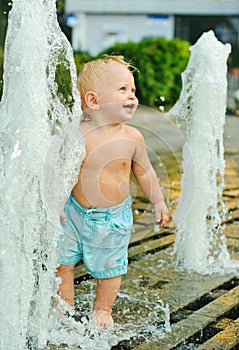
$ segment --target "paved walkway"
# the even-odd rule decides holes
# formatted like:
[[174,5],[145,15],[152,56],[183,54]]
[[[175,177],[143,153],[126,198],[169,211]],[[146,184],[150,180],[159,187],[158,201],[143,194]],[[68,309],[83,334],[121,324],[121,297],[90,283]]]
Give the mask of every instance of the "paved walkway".
[[[161,113],[149,108],[141,108],[134,117],[132,124],[138,126],[144,133],[149,142],[149,146],[151,146],[155,149],[162,151],[178,150],[181,149],[185,140],[185,128],[180,129],[176,126],[175,122],[175,118],[171,117],[170,118]],[[225,120],[224,137],[224,145],[225,149],[231,148],[235,148],[239,149],[239,117],[231,116],[227,116]]]

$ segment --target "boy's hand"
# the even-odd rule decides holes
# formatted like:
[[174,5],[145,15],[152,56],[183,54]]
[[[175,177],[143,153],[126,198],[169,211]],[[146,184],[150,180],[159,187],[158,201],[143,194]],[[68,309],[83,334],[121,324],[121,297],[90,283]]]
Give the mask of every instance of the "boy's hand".
[[164,201],[160,201],[160,202],[154,204],[155,220],[156,224],[160,225],[160,228],[164,227],[167,222],[168,222],[169,218],[169,214],[168,209]]
[[64,212],[65,211],[63,211],[60,216],[60,219],[63,221],[61,222],[66,222],[66,216]]

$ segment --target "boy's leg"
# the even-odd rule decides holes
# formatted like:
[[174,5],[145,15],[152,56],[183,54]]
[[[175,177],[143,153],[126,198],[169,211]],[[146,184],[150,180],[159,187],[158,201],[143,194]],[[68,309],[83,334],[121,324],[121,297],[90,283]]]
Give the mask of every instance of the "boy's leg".
[[112,310],[113,305],[119,291],[121,283],[121,276],[111,278],[103,279],[98,279],[97,282],[96,296],[94,304],[94,321],[96,321],[97,325],[104,327],[108,327],[113,325]]
[[57,277],[61,277],[61,284],[60,284],[58,293],[65,302],[72,306],[74,306],[74,266],[76,265],[60,265],[57,270]]

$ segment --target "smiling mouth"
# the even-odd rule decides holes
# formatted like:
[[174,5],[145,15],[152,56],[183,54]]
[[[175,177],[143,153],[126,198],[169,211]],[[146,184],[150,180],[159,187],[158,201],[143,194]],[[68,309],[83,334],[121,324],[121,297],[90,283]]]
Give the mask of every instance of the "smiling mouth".
[[131,111],[133,111],[135,108],[135,104],[131,103],[132,104],[128,104],[123,106],[124,108],[125,109]]

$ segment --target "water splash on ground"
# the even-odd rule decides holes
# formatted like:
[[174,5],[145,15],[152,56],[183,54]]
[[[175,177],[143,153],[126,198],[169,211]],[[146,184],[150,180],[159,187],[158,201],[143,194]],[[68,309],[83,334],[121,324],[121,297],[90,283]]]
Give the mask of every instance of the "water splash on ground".
[[79,289],[76,286],[76,302],[75,309],[71,317],[53,318],[53,326],[49,338],[50,345],[45,349],[61,349],[61,345],[66,349],[99,349],[107,350],[120,343],[132,344],[139,341],[143,342],[148,340],[161,339],[165,336],[165,333],[171,331],[169,319],[169,307],[158,298],[154,300],[149,300],[146,295],[142,295],[140,291],[133,295],[125,291],[120,291],[116,301],[114,314],[115,324],[112,329],[102,329],[89,323],[90,316],[92,311],[91,306],[93,302],[95,294],[95,282],[91,280],[80,283]]

